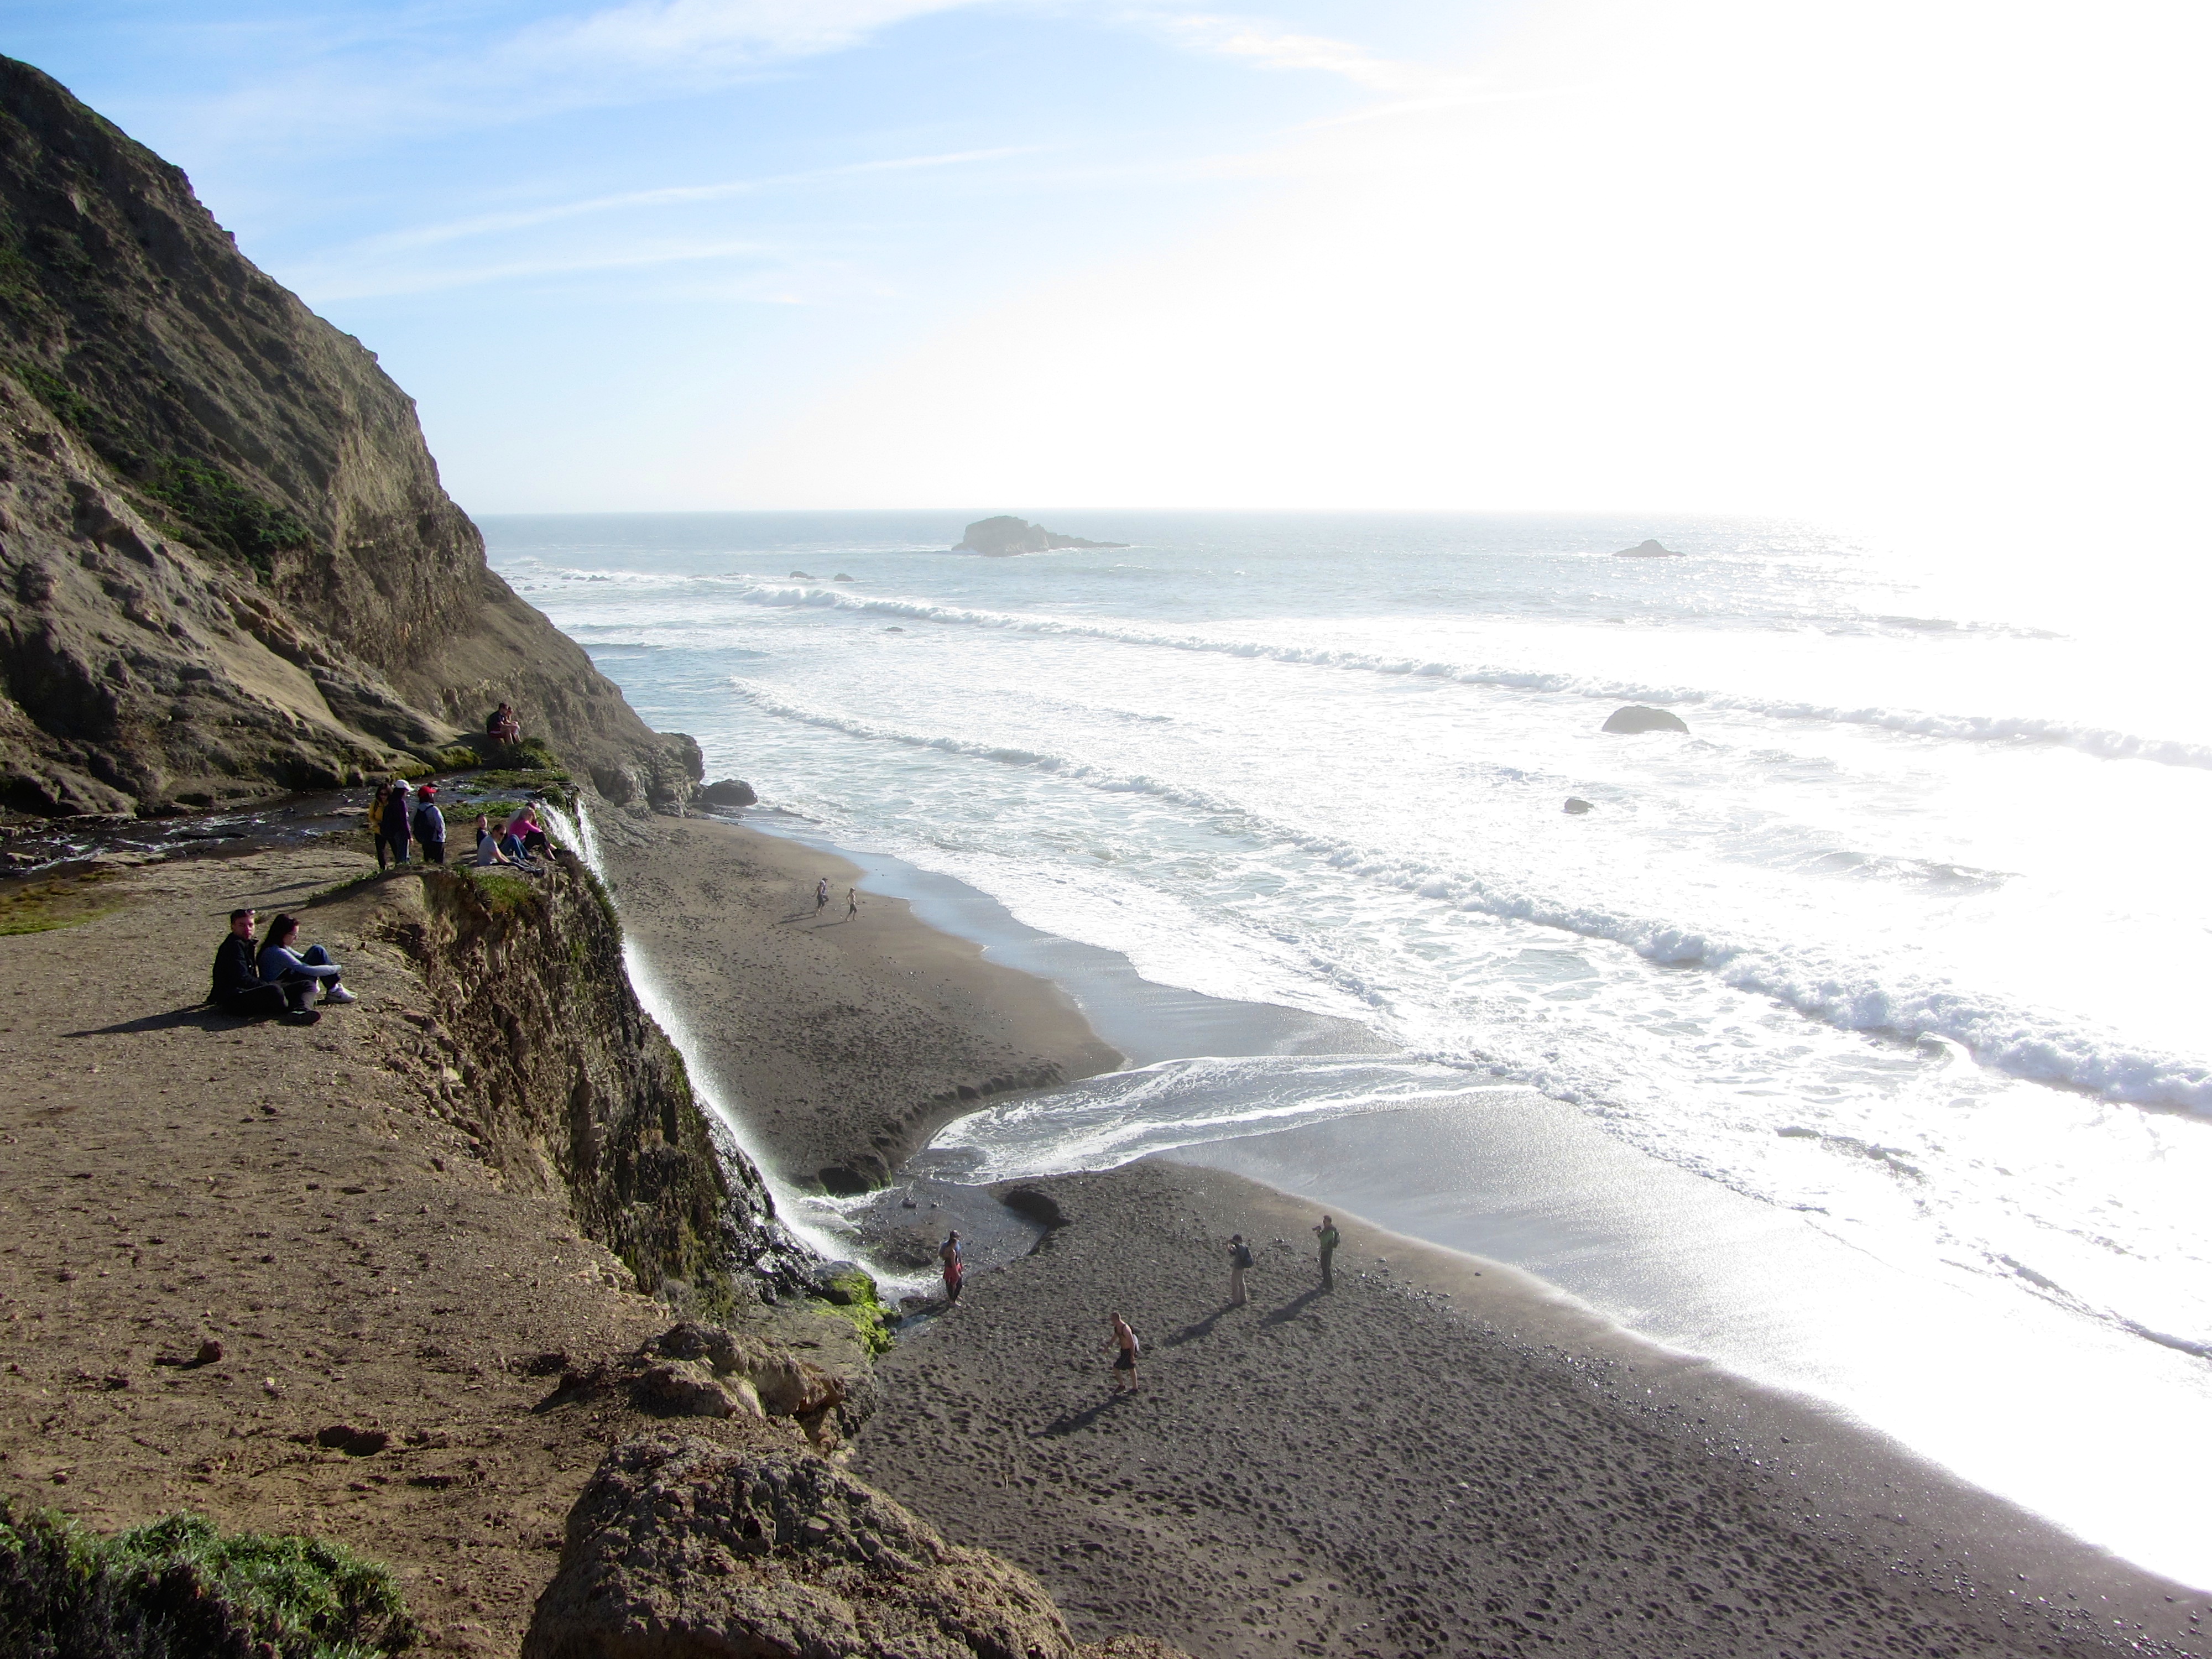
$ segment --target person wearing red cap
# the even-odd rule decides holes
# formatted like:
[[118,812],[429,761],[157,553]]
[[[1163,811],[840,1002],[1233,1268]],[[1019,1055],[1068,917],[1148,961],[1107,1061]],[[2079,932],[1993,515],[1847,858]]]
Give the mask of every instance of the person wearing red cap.
[[413,837],[420,844],[424,862],[441,866],[445,863],[446,825],[435,799],[439,792],[435,784],[425,784],[418,792],[419,805],[415,809],[412,823]]

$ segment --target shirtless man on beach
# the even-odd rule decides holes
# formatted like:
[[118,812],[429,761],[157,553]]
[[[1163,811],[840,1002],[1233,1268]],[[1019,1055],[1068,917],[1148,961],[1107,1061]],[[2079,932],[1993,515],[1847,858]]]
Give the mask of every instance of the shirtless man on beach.
[[1139,1391],[1137,1361],[1139,1342],[1136,1334],[1120,1313],[1110,1316],[1111,1334],[1105,1346],[1117,1352],[1111,1367],[1115,1379],[1115,1391],[1117,1395],[1123,1390],[1123,1377],[1126,1373],[1127,1392],[1133,1395]]
[[856,888],[848,887],[846,920],[848,921],[855,918],[860,907]]

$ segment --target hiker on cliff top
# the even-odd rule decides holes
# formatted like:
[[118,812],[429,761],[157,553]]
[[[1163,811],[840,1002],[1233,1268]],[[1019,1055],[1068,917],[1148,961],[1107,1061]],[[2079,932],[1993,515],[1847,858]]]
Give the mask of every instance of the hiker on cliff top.
[[521,741],[521,731],[518,719],[509,703],[502,701],[487,719],[486,733],[498,744],[512,745]]
[[960,1235],[954,1230],[950,1231],[939,1253],[941,1264],[948,1307],[957,1301],[964,1273]]
[[296,988],[306,994],[320,986],[323,1004],[349,1004],[356,1000],[355,994],[340,985],[341,970],[321,945],[313,945],[301,954],[294,950],[300,927],[295,918],[281,913],[272,921],[264,936],[256,964],[263,981],[278,984],[289,992]]
[[389,848],[395,867],[408,864],[412,803],[406,781],[395,777],[387,787],[381,825],[382,842],[379,850],[380,866],[383,866],[383,848]]
[[1116,1395],[1122,1390],[1124,1374],[1127,1379],[1127,1390],[1133,1395],[1139,1391],[1137,1368],[1137,1358],[1140,1345],[1139,1338],[1121,1313],[1115,1312],[1109,1317],[1110,1334],[1106,1344],[1107,1347],[1118,1351],[1111,1366]]
[[387,812],[391,786],[388,781],[377,784],[368,809],[368,825],[380,871],[387,866],[389,850],[384,833],[384,822]]
[[440,792],[435,785],[425,784],[418,793],[418,804],[414,811],[412,827],[415,840],[420,844],[425,863],[442,866],[445,861],[446,826],[441,810],[434,799]]
[[258,969],[253,939],[256,912],[248,907],[230,913],[230,929],[215,958],[210,1001],[222,1012],[241,1017],[283,1016],[289,1024],[311,1024],[319,1020],[319,1012],[307,1005],[316,983],[312,978],[292,985],[264,981]]

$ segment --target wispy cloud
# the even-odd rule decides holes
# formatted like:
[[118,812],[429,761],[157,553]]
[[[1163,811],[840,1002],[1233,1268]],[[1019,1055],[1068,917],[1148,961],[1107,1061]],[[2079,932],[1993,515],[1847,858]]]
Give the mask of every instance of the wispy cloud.
[[1261,19],[1188,12],[1154,12],[1138,15],[1178,45],[1209,54],[1245,59],[1268,69],[1315,71],[1335,76],[1364,87],[1384,91],[1400,91],[1424,78],[1417,67],[1377,57],[1356,44],[1328,37],[1290,32]]

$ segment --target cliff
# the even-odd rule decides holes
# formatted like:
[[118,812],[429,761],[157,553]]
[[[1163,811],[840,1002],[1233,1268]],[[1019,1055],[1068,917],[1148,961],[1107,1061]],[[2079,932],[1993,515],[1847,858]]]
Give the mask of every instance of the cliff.
[[1060,534],[1011,515],[1000,515],[969,524],[962,540],[952,550],[971,550],[990,556],[1012,556],[1021,553],[1066,550],[1118,549],[1127,544],[1090,540]]
[[350,782],[379,770],[416,767],[483,725],[484,712],[502,698],[611,799],[680,805],[700,776],[696,745],[650,732],[587,658],[486,567],[481,534],[441,488],[410,403],[360,342],[325,322],[244,258],[176,169],[115,128],[35,68],[0,58],[0,805],[33,812],[158,812]]

